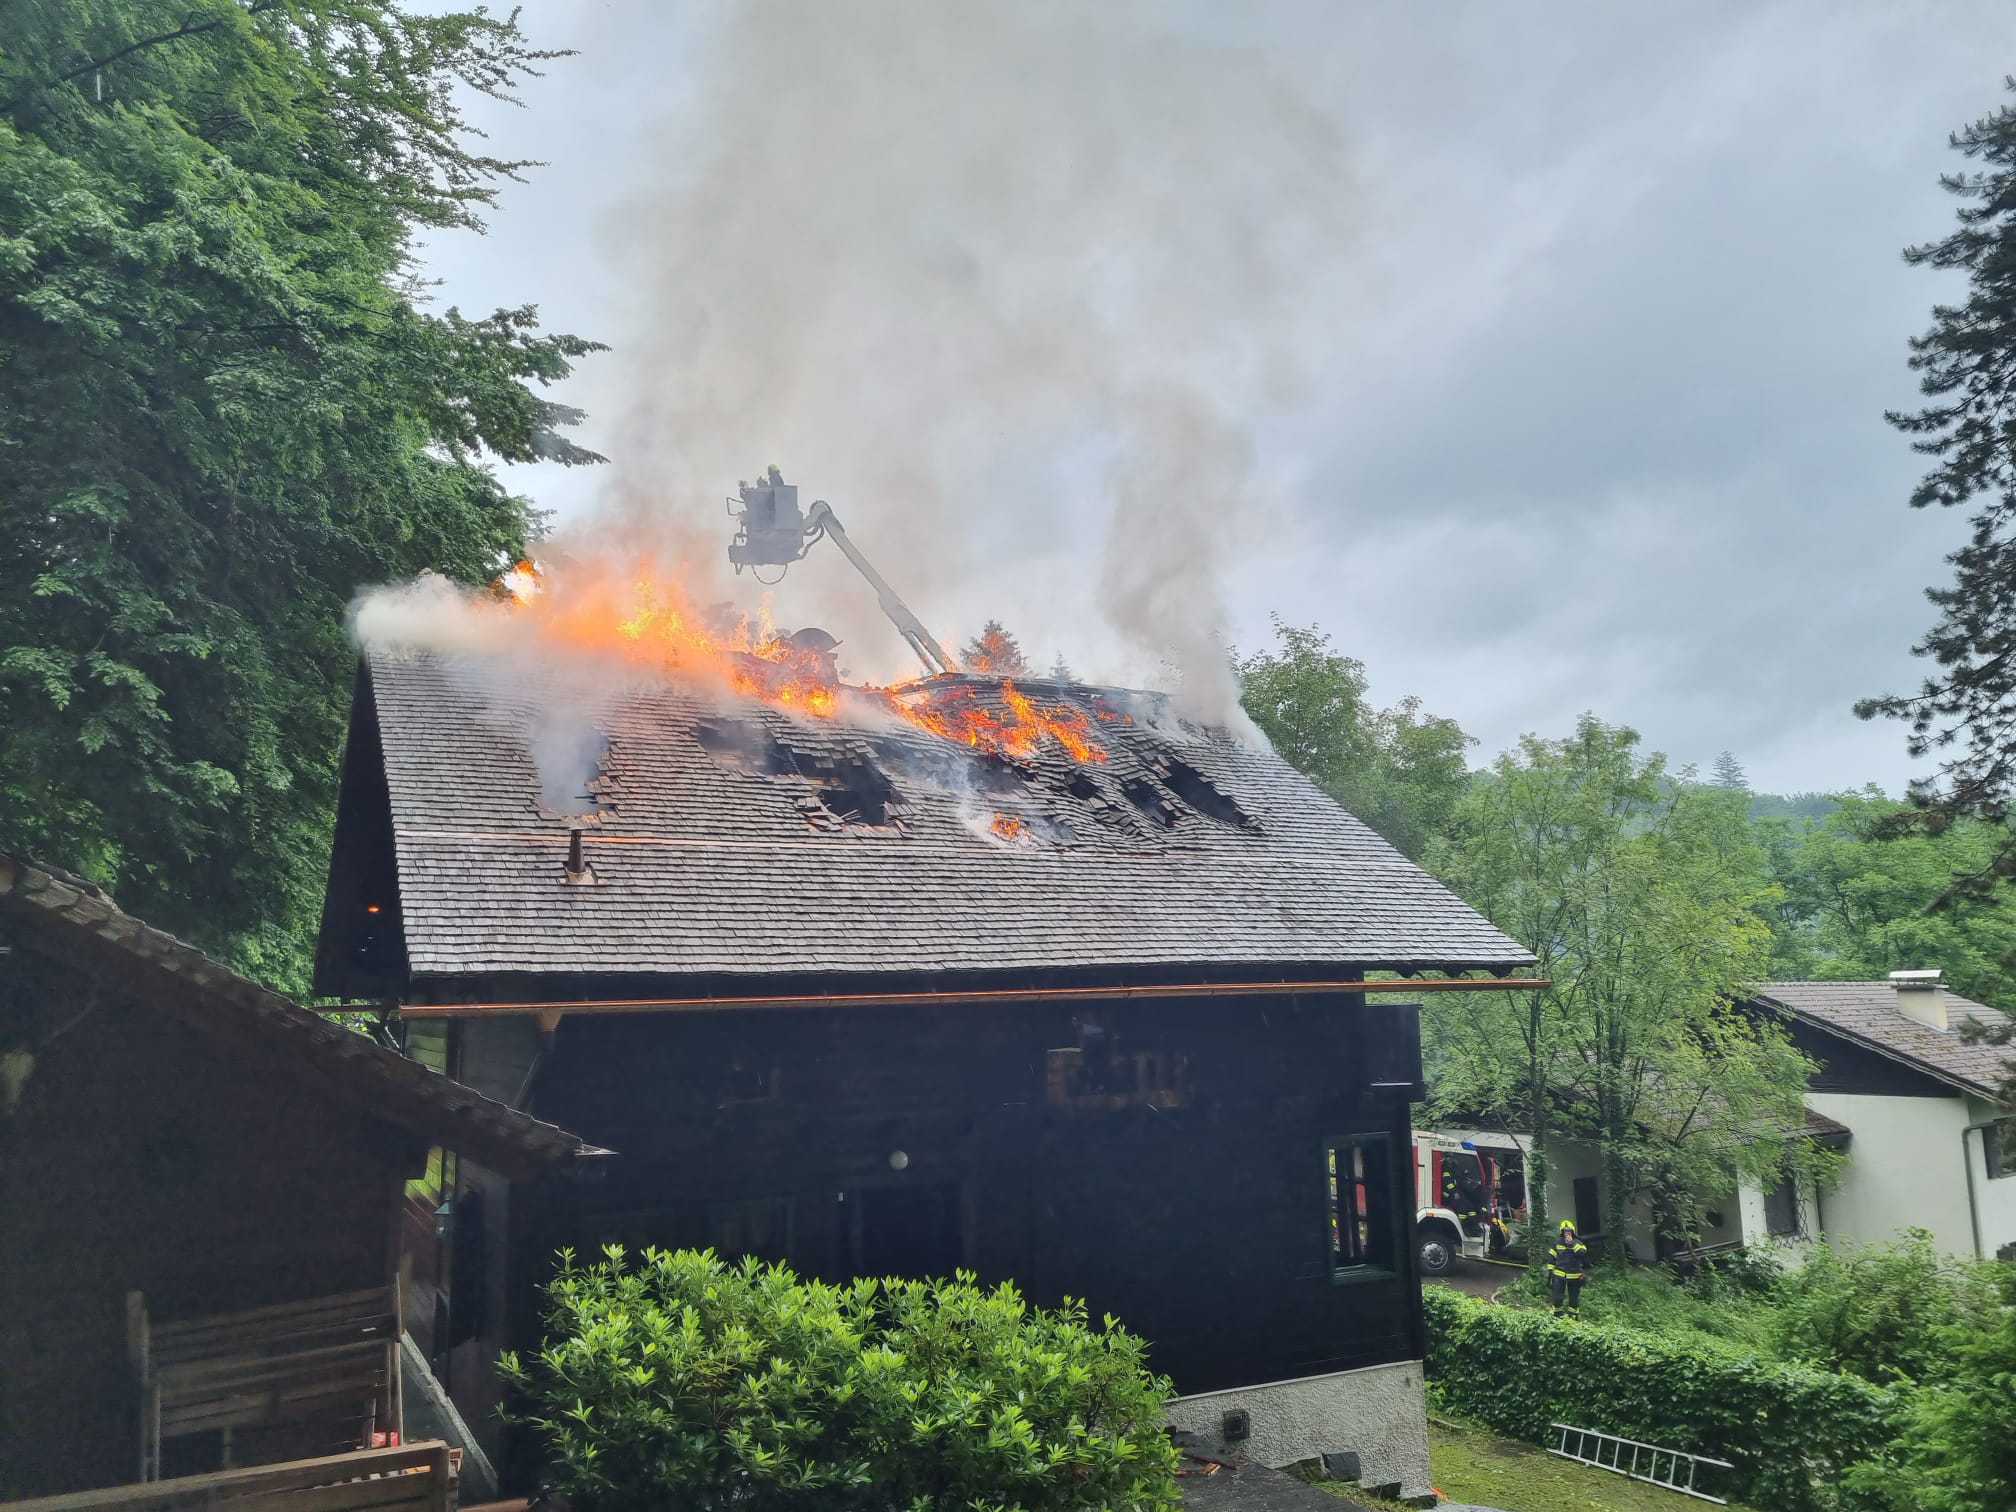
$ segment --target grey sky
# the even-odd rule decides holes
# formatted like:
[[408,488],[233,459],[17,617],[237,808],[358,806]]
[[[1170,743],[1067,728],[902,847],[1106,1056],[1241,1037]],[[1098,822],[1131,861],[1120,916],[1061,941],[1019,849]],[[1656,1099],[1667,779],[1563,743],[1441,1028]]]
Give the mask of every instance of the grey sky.
[[[1897,255],[1951,224],[1946,132],[2002,103],[2001,77],[2016,66],[2016,5],[1784,3],[1666,7],[1345,6],[1309,3],[1120,11],[1144,57],[1180,41],[1185,79],[1270,80],[1335,126],[1340,149],[1297,204],[1269,185],[1283,223],[1337,236],[1335,258],[1285,261],[1295,287],[1268,289],[1302,372],[1277,409],[1228,398],[1256,452],[1244,499],[1206,534],[1234,640],[1260,641],[1270,612],[1321,625],[1368,667],[1379,700],[1415,694],[1480,737],[1480,760],[1525,731],[1563,734],[1581,709],[1631,725],[1681,763],[1733,748],[1760,787],[1783,791],[1906,779],[1901,730],[1854,721],[1848,704],[1919,675],[1907,649],[1930,621],[1922,596],[1965,522],[1911,513],[1903,501],[1920,468],[1880,412],[1913,399],[1904,346],[1948,288]],[[592,412],[581,438],[649,476],[634,431],[643,389],[700,382],[694,365],[640,360],[672,339],[638,290],[685,171],[720,135],[818,119],[819,49],[780,35],[769,90],[813,105],[784,111],[734,76],[751,116],[725,124],[709,78],[731,33],[749,69],[750,23],[735,6],[550,0],[527,10],[534,40],[580,50],[526,90],[527,111],[479,111],[497,149],[548,161],[506,194],[485,237],[443,237],[427,255],[443,300],[474,310],[535,300],[548,324],[610,342],[564,395]],[[1043,659],[1061,649],[1079,669],[1140,675],[1142,649],[1098,611],[1111,491],[1014,457],[1064,442],[1096,448],[1100,417],[1071,435],[1036,427],[1044,406],[962,416],[956,388],[931,423],[984,438],[987,477],[947,492],[927,526],[849,498],[783,435],[742,470],[776,459],[839,506],[946,640],[998,615]],[[836,223],[797,206],[765,149],[726,238]],[[569,520],[591,515],[615,472],[514,469],[514,483]],[[858,597],[840,565],[806,562],[776,594],[780,620],[805,606]],[[1235,152],[1198,168],[1192,216],[1257,214],[1238,190]],[[1007,83],[974,105],[1015,116],[1015,69],[1032,58],[1028,122],[1048,113],[1040,48],[1000,59]],[[1156,118],[1157,96],[1112,162],[1152,164],[1156,141],[1196,141]],[[723,475],[704,499],[687,479],[663,503],[726,535]],[[1267,131],[1267,112],[1217,106],[1198,119],[1235,133]],[[886,91],[947,109],[890,56]],[[964,122],[932,172],[989,135]],[[826,372],[806,358],[817,381],[870,387],[874,372]],[[887,293],[836,278],[824,303]],[[831,474],[866,492],[872,476],[836,457]],[[675,396],[651,395],[641,414],[691,413]],[[682,269],[705,228],[678,227]],[[1119,53],[1136,85],[1160,66]],[[880,312],[825,309],[833,328]],[[877,129],[926,130],[895,111]],[[1237,340],[1206,320],[1197,340]]]

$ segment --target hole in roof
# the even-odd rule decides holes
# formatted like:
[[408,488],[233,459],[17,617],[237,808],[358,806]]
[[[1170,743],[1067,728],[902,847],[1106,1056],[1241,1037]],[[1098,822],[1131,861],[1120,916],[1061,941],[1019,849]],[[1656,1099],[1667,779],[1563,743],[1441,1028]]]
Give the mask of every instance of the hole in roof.
[[1093,777],[1082,769],[1074,769],[1069,776],[1061,785],[1065,794],[1084,803],[1098,803],[1106,801],[1106,795]]
[[1156,785],[1143,778],[1129,778],[1122,785],[1122,794],[1147,818],[1166,827],[1173,827],[1177,821],[1178,813],[1176,808]]
[[693,737],[716,763],[726,769],[747,775],[789,774],[797,769],[790,753],[766,727],[756,722],[729,718],[699,719],[693,726]]
[[883,827],[893,824],[900,813],[900,797],[888,777],[866,757],[844,752],[799,755],[798,769],[816,784],[814,794],[830,815],[846,824]]
[[1226,824],[1241,828],[1255,828],[1255,821],[1241,809],[1235,800],[1218,788],[1200,771],[1179,759],[1169,758],[1164,764],[1163,778],[1170,790],[1183,802],[1200,813]]

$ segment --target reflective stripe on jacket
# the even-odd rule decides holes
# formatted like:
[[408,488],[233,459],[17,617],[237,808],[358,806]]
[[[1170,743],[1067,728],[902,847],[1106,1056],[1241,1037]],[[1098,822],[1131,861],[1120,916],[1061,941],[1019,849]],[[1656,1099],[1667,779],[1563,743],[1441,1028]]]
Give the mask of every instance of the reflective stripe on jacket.
[[1548,1267],[1551,1274],[1568,1279],[1581,1279],[1585,1273],[1588,1253],[1585,1245],[1578,1240],[1573,1243],[1557,1242],[1548,1253]]

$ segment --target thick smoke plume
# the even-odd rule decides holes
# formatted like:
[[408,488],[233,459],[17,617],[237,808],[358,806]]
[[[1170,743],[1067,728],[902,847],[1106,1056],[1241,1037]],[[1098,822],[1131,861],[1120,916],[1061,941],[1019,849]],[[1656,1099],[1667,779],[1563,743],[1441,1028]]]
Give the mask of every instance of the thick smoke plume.
[[[1173,684],[1179,712],[1248,731],[1226,659],[1223,572],[1266,518],[1267,441],[1306,412],[1332,342],[1311,315],[1352,305],[1354,189],[1335,125],[1269,63],[1159,4],[860,0],[735,0],[673,75],[694,85],[638,111],[655,151],[628,204],[597,229],[634,304],[584,395],[614,459],[599,507],[541,546],[551,597],[531,616],[434,582],[367,595],[355,614],[360,640],[468,653],[592,648],[636,616],[635,584],[658,583],[692,623],[713,622],[724,599],[755,621],[759,587],[727,571],[724,496],[774,462],[810,501],[823,496],[944,643],[955,647],[991,615],[1007,619],[1040,663],[1060,649],[1091,681]],[[818,546],[774,593],[775,616],[787,627],[819,623],[842,637],[842,671],[876,681],[918,672],[861,581],[831,546]],[[572,690],[539,715],[546,805],[580,807],[598,711],[635,670],[587,668],[545,682]],[[626,29],[620,12],[581,40],[588,50]],[[700,655],[692,675],[720,680],[721,659]],[[1098,616],[1114,634],[1080,640]]]
[[[1025,639],[1081,656],[1067,629],[1100,612],[1133,652],[1127,667],[1077,667],[1119,676],[1172,667],[1194,712],[1221,720],[1237,713],[1224,653],[1221,572],[1255,517],[1263,425],[1296,412],[1327,342],[1309,312],[1339,309],[1352,239],[1352,183],[1340,135],[1287,76],[1159,4],[748,0],[726,7],[690,72],[699,85],[650,122],[659,167],[607,230],[636,303],[633,328],[617,332],[597,411],[617,421],[610,500],[618,519],[662,522],[668,511],[722,531],[720,496],[770,462],[835,508],[943,639],[954,644],[990,613],[1025,615]],[[821,547],[779,594],[779,617],[825,623],[848,640],[854,671],[876,677],[902,672],[901,651],[851,570]],[[1003,580],[1035,559],[1069,565],[1055,583]]]

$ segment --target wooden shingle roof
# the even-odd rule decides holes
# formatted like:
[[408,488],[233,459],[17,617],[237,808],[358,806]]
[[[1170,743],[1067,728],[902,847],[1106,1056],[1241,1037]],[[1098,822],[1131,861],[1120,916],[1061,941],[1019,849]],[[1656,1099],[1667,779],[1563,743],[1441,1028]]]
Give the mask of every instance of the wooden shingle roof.
[[[407,653],[372,652],[360,681],[359,722],[374,722],[380,749],[363,749],[354,723],[346,777],[346,812],[358,765],[381,762],[396,857],[396,905],[411,980],[529,974],[722,978],[1182,970],[1292,975],[1304,969],[1513,970],[1534,958],[1271,752],[1177,720],[1153,697],[1064,685],[1029,685],[1040,702],[1080,709],[1106,755],[1079,763],[1054,746],[1005,762],[895,719],[797,719],[755,702],[724,703],[646,679],[595,695],[507,678],[495,667]],[[534,750],[580,738],[573,719],[605,744],[592,790],[601,809],[590,823],[544,808]],[[941,693],[999,707],[999,684],[972,678],[935,683]],[[579,826],[593,884],[564,880],[570,830]]]

